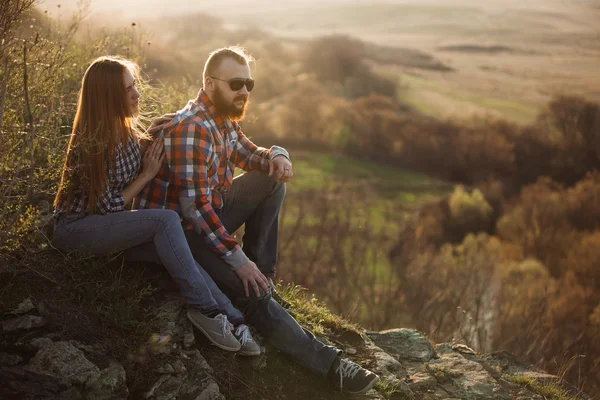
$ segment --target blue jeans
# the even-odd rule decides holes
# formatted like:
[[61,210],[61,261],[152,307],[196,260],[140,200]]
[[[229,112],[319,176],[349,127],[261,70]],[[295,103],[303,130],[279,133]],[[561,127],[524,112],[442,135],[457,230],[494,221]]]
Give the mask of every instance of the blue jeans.
[[[191,253],[182,228],[179,215],[173,210],[139,210],[135,211],[124,211],[105,215],[93,214],[85,216],[76,215],[62,216],[56,221],[53,243],[59,250],[66,252],[76,251],[88,255],[102,255],[126,250],[126,258],[154,262],[164,265],[177,284],[189,308],[198,309],[207,314],[218,311],[228,316],[229,321],[235,325],[243,322],[243,315],[232,304],[207,273],[194,259]],[[139,245],[149,245],[154,250],[146,254],[133,251]]]
[[[289,355],[298,363],[321,375],[326,375],[338,353],[336,348],[324,344],[315,338],[311,332],[301,327],[293,317],[272,298],[270,293],[263,293],[257,298],[252,290],[250,297],[246,297],[242,282],[231,268],[207,244],[204,237],[189,229],[185,235],[194,258],[202,265],[223,291],[244,314],[248,323],[252,324],[274,347]],[[217,213],[228,233],[233,233],[244,223],[245,231],[243,238],[243,250],[250,259],[255,262],[264,275],[272,278],[275,274],[275,265],[277,260],[278,220],[279,211],[285,196],[285,183],[275,181],[265,172],[253,171],[234,178],[230,191],[224,197],[223,208]],[[143,252],[150,254],[153,250],[146,245]]]

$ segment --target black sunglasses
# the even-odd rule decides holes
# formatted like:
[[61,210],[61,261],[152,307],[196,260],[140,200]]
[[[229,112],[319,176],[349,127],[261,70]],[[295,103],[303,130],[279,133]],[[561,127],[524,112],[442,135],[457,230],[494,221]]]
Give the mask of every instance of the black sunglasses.
[[229,86],[232,91],[237,91],[241,90],[244,85],[245,85],[249,93],[253,90],[255,82],[253,79],[235,78],[229,80],[225,80],[211,76],[210,78],[215,79],[221,81],[228,82]]

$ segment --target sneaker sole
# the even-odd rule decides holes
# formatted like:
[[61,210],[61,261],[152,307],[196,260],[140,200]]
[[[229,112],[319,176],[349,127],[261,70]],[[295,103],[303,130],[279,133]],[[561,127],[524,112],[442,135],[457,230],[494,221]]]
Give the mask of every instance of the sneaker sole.
[[259,350],[256,352],[252,352],[239,350],[237,354],[241,356],[257,356],[261,355],[261,351]]
[[369,384],[359,391],[351,392],[353,391],[343,390],[347,393],[353,395],[358,395],[363,394],[369,390],[380,380],[379,376],[375,376],[375,377]]
[[241,348],[241,344],[240,346],[235,348],[229,347],[226,346],[215,341],[202,327],[197,324],[196,324],[194,320],[188,316],[188,320],[199,330],[203,333],[206,338],[214,345],[224,350],[229,351],[236,352],[240,350]]

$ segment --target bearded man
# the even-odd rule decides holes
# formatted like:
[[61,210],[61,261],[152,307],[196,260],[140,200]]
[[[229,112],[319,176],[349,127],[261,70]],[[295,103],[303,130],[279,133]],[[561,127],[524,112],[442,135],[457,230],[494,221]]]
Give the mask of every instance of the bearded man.
[[[166,159],[162,169],[137,198],[135,208],[169,208],[177,211],[182,217],[188,243],[196,261],[204,268],[221,289],[244,314],[247,320],[275,347],[314,372],[329,377],[334,385],[354,394],[364,393],[378,381],[378,376],[350,361],[339,357],[337,349],[319,342],[309,331],[302,328],[288,312],[276,301],[272,283],[277,260],[278,216],[285,194],[285,185],[294,175],[289,153],[281,147],[273,146],[269,149],[256,146],[243,133],[238,123],[244,118],[249,97],[255,83],[251,76],[250,63],[254,60],[240,47],[227,47],[212,52],[206,62],[203,74],[203,86],[196,99],[189,101],[163,129]],[[241,247],[230,235],[243,225],[245,229]],[[233,179],[236,166],[247,172]]]

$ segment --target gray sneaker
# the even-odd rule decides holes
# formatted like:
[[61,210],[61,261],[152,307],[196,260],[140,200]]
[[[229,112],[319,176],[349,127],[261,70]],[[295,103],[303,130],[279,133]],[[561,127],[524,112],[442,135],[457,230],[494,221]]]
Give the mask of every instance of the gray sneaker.
[[242,324],[237,327],[234,334],[237,339],[241,344],[241,348],[238,354],[245,356],[257,356],[261,354],[261,348],[254,340],[247,325]]
[[328,376],[335,387],[347,393],[354,395],[363,394],[374,386],[379,380],[379,376],[355,363],[347,359],[342,359],[337,357],[330,369]]
[[235,337],[232,332],[233,326],[227,319],[226,315],[220,314],[213,318],[206,317],[199,310],[187,310],[187,316],[194,326],[200,330],[212,343],[223,350],[232,351],[239,351],[241,347],[240,342]]

